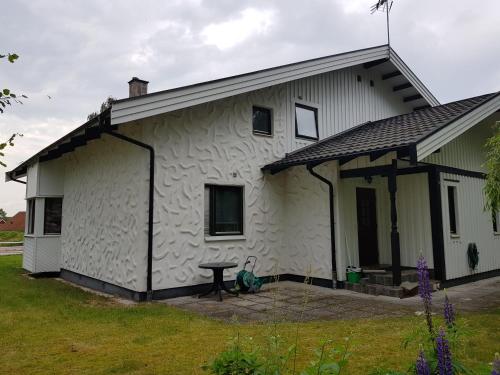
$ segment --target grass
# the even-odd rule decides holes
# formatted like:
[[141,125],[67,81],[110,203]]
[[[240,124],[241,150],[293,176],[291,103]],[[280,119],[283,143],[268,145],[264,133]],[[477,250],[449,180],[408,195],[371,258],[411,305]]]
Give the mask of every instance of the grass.
[[5,246],[12,246],[9,244],[2,244],[2,242],[22,242],[24,239],[24,232],[20,231],[0,231],[0,247]]
[[[291,343],[297,326],[283,323],[274,327],[262,324],[230,324],[208,319],[157,303],[124,306],[53,279],[31,279],[23,274],[20,256],[0,256],[0,373],[13,374],[204,374],[200,367],[225,348],[228,340],[239,332],[241,337],[251,336],[255,342],[264,342],[265,336],[275,329]],[[331,338],[340,344],[347,335],[352,339],[352,354],[348,369],[350,374],[365,374],[377,366],[405,370],[416,355],[416,348],[401,349],[401,341],[420,317],[317,322],[301,323],[299,327],[299,369],[312,359],[312,350],[325,338]],[[467,340],[467,349],[464,355],[465,363],[480,374],[486,374],[495,351],[500,351],[500,310],[464,315],[471,333]]]

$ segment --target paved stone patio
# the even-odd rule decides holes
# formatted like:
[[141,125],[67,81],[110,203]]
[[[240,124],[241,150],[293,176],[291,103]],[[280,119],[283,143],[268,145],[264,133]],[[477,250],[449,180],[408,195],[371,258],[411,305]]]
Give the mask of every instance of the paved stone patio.
[[[328,320],[409,316],[420,312],[421,306],[418,296],[405,299],[400,299],[392,297],[367,295],[345,290],[335,290],[288,281],[264,285],[261,291],[256,294],[241,294],[237,297],[225,294],[222,303],[212,296],[200,298],[196,296],[181,297],[158,302],[185,310],[197,313],[220,320],[242,322],[293,321]],[[450,288],[447,292],[450,299],[460,311],[479,311],[500,308],[500,277]],[[438,291],[433,294],[433,298],[435,306],[441,306],[444,299],[444,291]]]

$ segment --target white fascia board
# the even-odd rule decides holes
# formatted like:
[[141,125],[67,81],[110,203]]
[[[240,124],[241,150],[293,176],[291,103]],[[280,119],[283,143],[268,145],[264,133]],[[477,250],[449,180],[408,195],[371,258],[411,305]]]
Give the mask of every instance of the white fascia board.
[[429,105],[434,106],[440,105],[439,101],[433,95],[404,62],[397,54],[394,50],[390,49],[390,60],[393,64],[422,96],[427,101]]
[[276,85],[295,80],[373,61],[390,57],[387,45],[374,48],[346,53],[284,66],[207,83],[171,90],[129,100],[118,101],[112,105],[111,114],[111,124],[113,125],[136,120],[228,97]]
[[484,119],[500,109],[500,95],[497,95],[465,115],[426,138],[417,143],[417,160],[420,161],[462,134],[477,124]]

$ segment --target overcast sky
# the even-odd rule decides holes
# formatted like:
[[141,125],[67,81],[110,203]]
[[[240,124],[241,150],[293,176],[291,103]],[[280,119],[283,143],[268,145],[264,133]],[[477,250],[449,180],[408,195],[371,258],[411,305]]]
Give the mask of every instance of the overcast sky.
[[[375,0],[226,0],[112,1],[16,0],[3,4],[0,19],[3,31],[0,53],[15,52],[21,56],[15,64],[0,62],[0,86],[29,96],[24,105],[15,105],[0,116],[0,140],[6,139],[13,131],[25,134],[8,152],[6,160],[9,170],[42,148],[84,122],[88,113],[95,111],[108,95],[120,98],[128,96],[128,81],[133,75],[148,80],[150,92],[302,60],[386,43],[384,14],[370,14],[369,9]],[[500,2],[496,0],[483,0],[472,3],[464,0],[396,0],[391,14],[392,46],[442,103],[489,92],[500,90]],[[11,215],[24,208],[24,186],[15,182],[3,183],[5,168],[0,167],[0,206]]]

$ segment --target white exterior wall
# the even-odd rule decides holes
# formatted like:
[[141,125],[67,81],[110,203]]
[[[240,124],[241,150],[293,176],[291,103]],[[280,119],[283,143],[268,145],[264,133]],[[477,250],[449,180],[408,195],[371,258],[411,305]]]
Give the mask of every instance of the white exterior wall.
[[484,145],[486,141],[493,133],[492,127],[496,121],[500,121],[500,114],[495,114],[482,121],[459,137],[442,147],[439,153],[435,153],[428,156],[424,161],[430,163],[449,166],[472,171],[478,171],[485,172],[485,149]]
[[30,272],[35,272],[35,258],[36,242],[36,238],[32,237],[26,237],[24,238],[23,247],[23,260],[22,265],[23,269],[24,269]]
[[[491,270],[500,269],[500,235],[493,233],[491,213],[484,210],[484,195],[483,191],[485,180],[476,178],[442,173],[441,178],[441,191],[442,195],[444,244],[446,264],[446,279],[453,279]],[[447,192],[448,185],[456,186],[457,192],[457,200],[458,236],[450,235],[450,227]],[[479,263],[476,271],[471,271],[468,266],[467,251],[468,243],[476,243],[479,253]]]
[[[64,169],[60,161],[56,160],[42,163],[37,163],[29,167],[27,171],[26,199],[35,199],[35,210],[34,231],[30,234],[25,233],[23,257],[23,268],[33,273],[50,272],[58,272],[60,268],[61,242],[60,235],[44,235],[44,220],[45,198],[50,197],[62,197],[64,188]],[[28,231],[29,215],[29,210],[27,209],[27,213],[25,231]]]
[[[149,164],[149,155],[147,150],[104,134],[101,139],[91,141],[84,147],[78,148],[73,152],[60,159],[65,168],[62,232],[62,249],[61,264],[62,268],[136,291],[146,291],[147,231]],[[120,132],[131,137],[140,138],[142,129],[138,127],[122,126]]]
[[[286,96],[285,101],[286,109],[285,114],[287,123],[291,125],[287,128],[286,137],[287,153],[314,142],[295,138],[295,103],[300,103],[318,108],[318,123],[320,139],[324,138],[365,122],[372,121],[412,111],[412,107],[402,101],[401,97],[394,95],[391,84],[381,80],[381,75],[374,70],[364,69],[363,67],[357,66],[294,81],[284,84]],[[358,74],[362,77],[362,82],[357,81]],[[374,86],[370,87],[370,80],[374,81]]]
[[[331,244],[331,239],[329,209],[329,193],[327,185],[311,175],[304,166],[292,168],[286,172],[286,192],[285,219],[283,223],[285,234],[282,262],[286,269],[286,273],[328,279],[332,279]],[[313,170],[319,174],[334,182],[335,163],[326,163]]]

